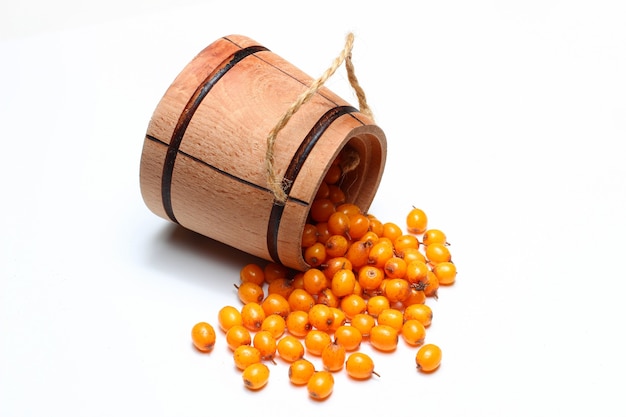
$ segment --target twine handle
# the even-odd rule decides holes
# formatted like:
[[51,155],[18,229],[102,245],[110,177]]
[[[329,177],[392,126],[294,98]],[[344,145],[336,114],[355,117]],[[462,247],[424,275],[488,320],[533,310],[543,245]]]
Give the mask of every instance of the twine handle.
[[304,104],[312,98],[324,84],[335,72],[344,61],[349,81],[351,86],[354,90],[358,99],[360,112],[373,119],[373,114],[367,103],[365,94],[356,77],[352,60],[352,49],[354,42],[354,37],[353,33],[349,33],[346,37],[345,45],[342,51],[334,60],[329,68],[303,92],[287,110],[282,117],[268,135],[267,140],[265,166],[268,187],[274,195],[275,202],[279,204],[284,204],[287,200],[287,195],[284,189],[289,186],[284,178],[278,178],[275,172],[274,165],[274,145],[278,134],[291,118],[300,108]]

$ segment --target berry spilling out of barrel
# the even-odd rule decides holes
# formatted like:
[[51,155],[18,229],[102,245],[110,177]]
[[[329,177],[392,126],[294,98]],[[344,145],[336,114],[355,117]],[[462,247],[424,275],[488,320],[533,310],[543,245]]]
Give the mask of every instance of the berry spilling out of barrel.
[[[305,387],[313,400],[324,400],[332,394],[335,382],[333,374],[344,371],[354,382],[380,376],[375,369],[375,358],[361,351],[362,344],[369,343],[374,353],[387,354],[394,352],[401,341],[415,352],[415,366],[418,373],[430,373],[439,369],[443,353],[438,345],[427,341],[427,330],[434,319],[429,302],[438,298],[440,287],[452,285],[456,281],[457,269],[453,262],[446,234],[442,230],[429,228],[427,214],[420,208],[410,206],[403,224],[398,222],[385,222],[347,201],[343,181],[346,163],[341,156],[330,167],[311,206],[301,240],[303,258],[310,267],[306,271],[296,272],[275,263],[245,265],[240,271],[234,303],[219,309],[217,321],[246,387],[255,391],[267,386],[271,372],[287,371],[291,385]],[[192,336],[194,345],[203,352],[210,352],[217,343],[208,323],[193,327]]]

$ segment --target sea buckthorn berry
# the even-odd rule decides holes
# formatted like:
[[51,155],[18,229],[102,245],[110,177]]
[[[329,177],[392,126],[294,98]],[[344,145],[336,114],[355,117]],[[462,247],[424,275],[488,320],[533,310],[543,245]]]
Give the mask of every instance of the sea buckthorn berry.
[[302,272],[298,272],[293,276],[292,281],[292,288],[295,289],[302,289],[304,288],[303,283],[303,277],[304,273]]
[[427,327],[431,324],[433,316],[432,309],[428,305],[424,304],[415,304],[405,308],[404,313],[404,317],[405,321],[415,319],[419,321],[426,327]]
[[426,246],[430,245],[432,243],[439,243],[443,244],[448,245],[447,240],[445,233],[438,229],[429,229],[424,232],[422,239],[422,243]]
[[324,273],[320,270],[316,268],[311,268],[304,272],[303,279],[303,285],[305,291],[312,295],[316,295],[324,289],[328,287],[329,281]]
[[321,356],[322,351],[325,346],[331,343],[331,337],[327,332],[314,329],[306,335],[304,341],[307,352],[312,355],[317,356]]
[[383,223],[378,219],[374,217],[370,216],[370,223],[369,227],[370,231],[374,233],[375,235],[379,237],[383,235],[384,231]]
[[271,263],[266,264],[264,268],[265,282],[269,284],[275,279],[284,278],[288,278],[288,273],[289,273],[288,269],[284,266],[280,264],[273,262],[269,262]]
[[284,360],[288,362],[293,362],[297,360],[302,359],[305,353],[304,346],[299,339],[292,335],[286,335],[279,340],[277,344],[277,351],[280,357]]
[[374,317],[378,317],[379,314],[383,311],[390,308],[390,304],[389,300],[386,296],[382,295],[376,295],[371,297],[367,301],[367,312],[370,316]]
[[319,242],[305,249],[304,254],[304,260],[310,267],[314,268],[318,267],[324,263],[326,259],[326,249],[325,244]]
[[328,199],[332,201],[335,205],[340,205],[346,202],[346,196],[344,192],[339,186],[333,184],[328,186],[329,190]]
[[442,262],[435,265],[432,271],[437,278],[439,284],[444,285],[452,285],[455,281],[457,273],[456,266],[453,262]]
[[225,336],[228,347],[233,351],[238,347],[242,345],[251,345],[252,341],[251,335],[248,329],[247,329],[242,325],[234,325],[227,331]]
[[320,292],[317,296],[317,303],[326,305],[330,307],[338,307],[340,304],[340,298],[336,296],[333,292],[331,288],[326,288]]
[[236,307],[232,306],[224,306],[219,310],[218,315],[218,321],[220,329],[225,332],[229,330],[232,326],[237,325],[242,325],[242,319],[240,311]]
[[404,322],[400,332],[401,336],[408,345],[415,346],[421,346],[424,342],[426,335],[426,330],[424,325],[420,321],[415,319],[411,319]]
[[407,269],[406,273],[405,278],[409,283],[413,284],[422,283],[426,280],[429,269],[426,263],[420,260],[416,260],[407,264]]
[[379,236],[374,233],[375,232],[369,231],[363,235],[359,240],[366,242],[370,242],[373,245],[378,242],[379,238]]
[[376,349],[385,352],[389,352],[393,351],[397,348],[398,340],[398,331],[392,327],[387,325],[379,325],[377,324],[371,329],[369,339],[371,345]]
[[319,222],[315,224],[317,231],[317,241],[320,243],[325,244],[331,235],[331,234],[328,229],[328,225],[327,222]]
[[361,313],[354,316],[351,320],[350,325],[355,328],[361,333],[364,338],[369,337],[371,330],[376,324],[375,318],[365,313]]
[[284,333],[286,328],[286,323],[283,317],[276,314],[273,314],[266,317],[262,324],[261,329],[262,331],[266,331],[270,332],[275,339],[279,339]]
[[378,325],[387,325],[393,328],[397,331],[400,332],[404,323],[404,319],[403,312],[397,309],[391,308],[384,310],[378,315],[377,320]]
[[354,268],[358,268],[368,263],[369,253],[370,253],[371,243],[358,240],[351,243],[345,256],[351,263]]
[[443,262],[448,262],[451,260],[451,256],[450,252],[448,248],[445,244],[439,243],[433,243],[426,246],[425,251],[425,255],[427,259],[430,263],[437,264]]
[[312,219],[316,222],[327,222],[331,215],[331,214],[335,212],[335,206],[332,201],[326,198],[327,199],[321,199],[315,200],[311,203],[310,212],[309,212]]
[[334,257],[328,260],[323,267],[324,274],[330,282],[335,273],[339,270],[344,269],[352,270],[353,268],[352,264],[344,255],[339,257]]
[[333,315],[333,323],[329,329],[328,330],[329,332],[333,332],[338,328],[346,323],[347,319],[347,317],[344,311],[339,308],[335,307],[330,307],[331,311]]
[[373,375],[378,375],[374,370],[374,363],[372,359],[369,355],[359,352],[354,352],[349,355],[345,365],[346,371],[349,376],[355,379],[360,380],[364,380],[369,379]]
[[347,238],[342,235],[334,235],[330,236],[325,245],[326,249],[326,254],[327,258],[343,257],[346,253],[350,245],[350,243]]
[[364,291],[360,284],[359,285],[358,278],[355,282],[354,291],[353,289],[353,294],[358,295],[362,297],[364,296]]
[[289,295],[294,289],[292,280],[288,278],[277,278],[270,282],[267,287],[267,294],[277,294],[287,299]]
[[410,234],[403,234],[394,240],[394,248],[397,254],[401,254],[408,249],[419,249],[419,242],[415,236]]
[[432,372],[436,370],[440,365],[442,357],[442,351],[437,345],[433,344],[427,344],[420,347],[416,355],[416,362],[418,370],[422,372]]
[[244,327],[251,331],[256,331],[260,330],[263,321],[266,317],[265,311],[261,305],[255,302],[250,302],[246,304],[241,308],[242,323]]
[[423,304],[426,300],[426,296],[424,291],[419,288],[422,288],[418,285],[411,285],[409,296],[401,303],[405,308],[411,305],[416,304]]
[[314,297],[304,289],[299,288],[293,290],[289,296],[288,301],[291,311],[303,311],[308,312],[310,309],[316,302]]
[[407,265],[414,261],[418,260],[425,263],[426,259],[423,253],[418,249],[407,248],[399,255],[406,261]]
[[350,218],[345,214],[341,212],[333,212],[327,220],[329,232],[333,235],[347,236],[350,225]]
[[337,164],[332,164],[329,168],[326,174],[325,174],[323,182],[324,182],[330,185],[331,184],[336,184],[339,180],[341,178],[342,172],[341,167]]
[[384,294],[389,300],[392,305],[395,303],[402,303],[410,294],[410,286],[408,281],[404,279],[400,278],[392,278],[387,280],[384,291]]
[[315,371],[314,365],[308,360],[303,358],[295,361],[291,363],[289,367],[288,374],[290,382],[296,385],[306,385],[311,377]]
[[439,282],[437,276],[432,271],[428,271],[426,279],[423,284],[424,288],[424,292],[427,297],[432,297],[436,299],[437,297],[439,286]]
[[317,242],[317,229],[315,225],[308,223],[304,225],[301,241],[301,246],[304,248],[310,247]]
[[245,387],[251,390],[258,390],[264,387],[268,383],[270,371],[266,364],[260,363],[256,363],[247,367],[242,373],[242,377]]
[[273,360],[276,353],[277,347],[277,341],[270,331],[261,330],[254,335],[252,345],[257,348],[261,355],[261,358],[265,360]]
[[369,230],[369,226],[370,220],[366,215],[362,214],[354,214],[349,217],[349,227],[348,234],[352,240],[358,240],[362,238]]
[[360,346],[362,342],[363,337],[361,333],[357,328],[350,325],[342,325],[337,328],[334,333],[334,340],[338,343],[345,347],[345,351],[353,351],[357,350]]
[[238,296],[240,300],[243,304],[247,304],[251,302],[255,302],[260,303],[265,297],[263,289],[260,285],[252,282],[242,282],[239,286],[235,285],[237,289]]
[[354,215],[361,214],[362,214],[362,212],[360,208],[356,205],[351,203],[345,203],[338,206],[337,206],[336,210],[345,214],[349,217]]
[[191,335],[193,344],[199,351],[206,352],[210,352],[213,348],[216,342],[216,334],[214,329],[212,325],[208,323],[204,322],[199,322],[192,327]]
[[242,283],[247,282],[252,282],[260,286],[264,283],[265,279],[264,271],[258,264],[251,263],[244,266],[240,271],[240,280]]
[[319,330],[328,331],[332,326],[334,322],[334,315],[330,307],[323,304],[316,304],[310,309],[308,313],[309,317],[309,321],[313,327]]
[[394,251],[393,246],[388,240],[380,240],[373,245],[370,249],[368,253],[368,264],[375,267],[382,269],[384,268],[386,262],[394,256]]
[[393,243],[397,238],[403,234],[403,230],[400,227],[400,226],[395,223],[391,222],[388,222],[383,224],[383,235],[381,236],[388,238]]
[[417,234],[421,234],[425,232],[427,228],[428,219],[426,214],[423,210],[414,207],[412,210],[410,210],[406,218],[406,222],[408,233]]
[[358,274],[358,282],[364,291],[372,291],[378,289],[385,275],[383,270],[370,265],[365,265],[359,269]]
[[334,294],[338,297],[343,297],[353,293],[356,283],[356,278],[353,270],[343,269],[336,272],[333,277],[331,281],[331,289]]
[[346,356],[346,350],[344,346],[339,343],[335,340],[327,345],[323,348],[321,357],[323,366],[325,370],[332,372],[336,372],[343,369],[344,363]]
[[287,316],[286,321],[287,330],[293,335],[300,338],[305,337],[312,327],[309,320],[308,312],[297,310],[293,311]]
[[405,261],[401,257],[393,256],[387,260],[383,268],[387,277],[390,278],[404,278],[406,274],[407,269],[407,265]]
[[234,362],[236,366],[239,370],[244,370],[248,366],[252,364],[261,362],[261,354],[259,350],[255,347],[250,345],[241,345],[236,348],[233,355]]
[[277,293],[272,293],[274,294],[269,294],[261,304],[266,317],[272,314],[277,314],[285,318],[286,318],[291,311],[290,305],[286,298],[281,295]]
[[323,400],[327,398],[332,394],[334,387],[334,378],[331,372],[327,371],[316,371],[310,378],[307,384],[307,389],[310,397],[317,400]]
[[316,193],[315,198],[316,200],[321,199],[328,199],[330,195],[330,186],[326,182],[322,181],[318,190]]
[[352,319],[355,315],[366,312],[367,304],[362,296],[355,294],[350,294],[341,299],[340,304],[341,310],[345,313],[347,318]]

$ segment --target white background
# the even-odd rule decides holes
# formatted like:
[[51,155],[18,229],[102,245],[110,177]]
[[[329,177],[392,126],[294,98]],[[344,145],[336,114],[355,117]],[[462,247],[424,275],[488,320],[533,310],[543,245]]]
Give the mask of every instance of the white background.
[[[227,414],[282,416],[350,412],[355,415],[484,416],[625,415],[626,370],[624,324],[626,205],[626,76],[626,7],[622,1],[536,1],[338,2],[118,1],[96,2],[27,0],[0,4],[0,113],[2,202],[0,216],[0,416],[201,416]],[[219,37],[235,33],[251,37],[317,78],[341,49],[349,31],[357,36],[353,54],[358,77],[389,143],[388,165],[371,211],[383,220],[401,223],[412,204],[427,210],[431,226],[446,230],[459,272],[456,285],[441,290],[427,339],[442,346],[445,360],[437,373],[423,376],[415,371],[413,350],[402,346],[392,355],[373,354],[382,377],[358,384],[338,374],[334,395],[323,404],[308,400],[305,390],[289,386],[284,362],[273,368],[269,385],[259,393],[246,392],[221,335],[214,353],[202,355],[191,347],[189,331],[198,320],[216,321],[218,307],[236,302],[233,284],[250,256],[171,225],[148,211],[140,196],[138,173],[143,137],[153,110],[173,78],[196,53]],[[342,68],[327,85],[348,101],[355,103]]]

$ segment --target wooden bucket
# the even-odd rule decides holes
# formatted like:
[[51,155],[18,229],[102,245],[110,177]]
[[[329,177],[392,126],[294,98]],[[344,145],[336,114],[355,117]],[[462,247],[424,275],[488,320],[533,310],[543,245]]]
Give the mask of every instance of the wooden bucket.
[[302,256],[301,243],[303,229],[312,203],[326,173],[341,150],[348,146],[357,151],[360,158],[359,166],[345,176],[344,183],[351,185],[345,190],[347,200],[367,211],[380,183],[386,159],[386,140],[383,132],[373,121],[326,88],[322,88],[294,114],[276,138],[274,149],[274,165],[277,173],[286,179],[288,199],[284,204],[277,203],[268,187],[264,167],[268,134],[299,95],[309,87],[313,79],[286,61],[249,38],[236,35],[219,39],[200,52],[183,70],[168,89],[156,108],[147,128],[140,164],[140,181],[142,196],[149,209],[159,216],[201,234],[261,258],[303,271],[309,268]]

